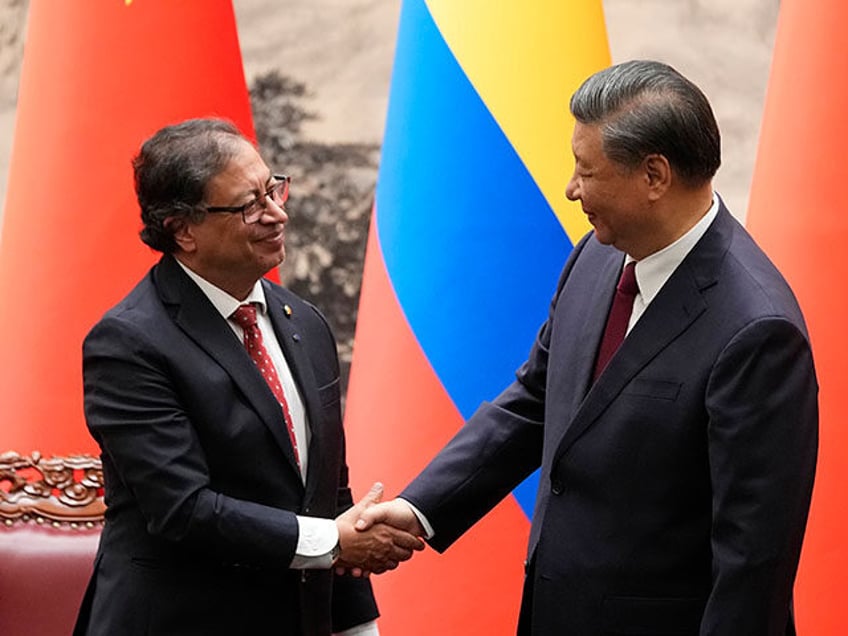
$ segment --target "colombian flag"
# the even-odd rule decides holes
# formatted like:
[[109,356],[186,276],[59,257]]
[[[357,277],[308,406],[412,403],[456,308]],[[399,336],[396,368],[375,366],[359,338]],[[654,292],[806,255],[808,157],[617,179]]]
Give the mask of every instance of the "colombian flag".
[[[372,481],[384,481],[388,492],[398,492],[452,436],[483,399],[493,398],[511,381],[544,318],[559,273],[573,245],[589,228],[580,210],[565,199],[564,190],[573,168],[569,96],[588,75],[610,64],[601,0],[535,0],[523,3],[482,0],[405,0],[402,7],[376,201],[368,243],[346,417],[348,452],[356,492],[365,492]],[[374,581],[382,614],[381,629],[387,634],[514,634],[518,610],[529,522],[536,485],[532,478],[441,557],[430,551]]]
[[4,409],[0,451],[13,450],[25,455],[37,450],[47,455],[98,451],[83,422],[81,363],[81,343],[88,330],[104,312],[126,293],[158,257],[137,237],[141,226],[134,194],[131,161],[142,141],[162,126],[192,117],[223,115],[253,137],[253,128],[231,0],[31,0],[0,246],[0,403]]
[[807,319],[820,383],[820,448],[816,483],[796,587],[795,604],[799,634],[832,635],[845,633],[848,611],[844,600],[848,591],[848,515],[845,511],[845,484],[848,477],[848,394],[844,388],[848,372],[848,295],[846,291],[848,268],[844,249],[848,243],[848,167],[844,155],[848,140],[848,41],[844,35],[848,19],[848,5],[842,0],[785,0],[781,3],[772,67],[749,206],[748,226],[793,286]]

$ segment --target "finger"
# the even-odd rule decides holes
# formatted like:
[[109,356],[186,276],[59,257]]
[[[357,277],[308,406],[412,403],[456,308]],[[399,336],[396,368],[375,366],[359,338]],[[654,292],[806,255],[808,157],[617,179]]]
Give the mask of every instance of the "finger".
[[391,541],[393,545],[410,550],[423,550],[425,545],[423,539],[415,535],[387,524],[383,524],[380,529],[387,533],[386,537]]
[[380,505],[374,505],[362,511],[358,520],[356,521],[354,526],[356,530],[361,531],[367,530],[377,523],[382,523],[386,521],[388,517],[388,511],[385,504]]
[[419,537],[405,532],[396,532],[392,538],[395,545],[402,547],[408,550],[414,550],[419,551],[424,549],[425,544]]
[[401,547],[394,545],[383,558],[386,561],[392,561],[401,562],[409,560],[413,555],[413,550],[411,549]]
[[360,567],[356,567],[348,565],[344,567],[336,567],[336,573],[340,575],[344,575],[351,576],[357,578],[364,576],[367,573]]

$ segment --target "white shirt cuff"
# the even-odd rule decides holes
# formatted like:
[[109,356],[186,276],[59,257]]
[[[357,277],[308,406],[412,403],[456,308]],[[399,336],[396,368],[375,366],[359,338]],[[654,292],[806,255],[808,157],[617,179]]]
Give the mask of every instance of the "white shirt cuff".
[[297,516],[299,532],[295,555],[290,565],[291,569],[330,569],[333,564],[332,552],[339,540],[338,531],[335,520],[302,516]]
[[399,498],[407,504],[415,515],[420,523],[425,532],[425,539],[431,539],[435,534],[434,529],[421,511],[415,506],[405,499]]
[[341,632],[334,633],[334,636],[379,636],[379,632],[376,621],[370,621],[370,622],[355,626]]

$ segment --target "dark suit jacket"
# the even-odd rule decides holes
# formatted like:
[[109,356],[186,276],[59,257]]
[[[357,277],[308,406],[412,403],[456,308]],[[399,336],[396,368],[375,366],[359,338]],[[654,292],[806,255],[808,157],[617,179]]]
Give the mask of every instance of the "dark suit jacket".
[[434,547],[442,551],[540,464],[541,478],[532,525],[520,632],[545,635],[664,634],[747,636],[792,634],[791,595],[809,505],[817,450],[817,384],[803,317],[786,282],[723,205],[713,223],[653,300],[596,383],[591,387],[592,368],[624,254],[587,236],[576,246],[564,269],[548,317],[514,383],[492,403],[485,403],[402,496],[421,509],[435,527]]
[[165,256],[135,288],[93,328],[83,344],[85,411],[89,429],[101,447],[106,484],[107,518],[89,587],[78,621],[78,634],[282,634],[325,635],[375,618],[377,613],[369,582],[322,571],[301,572],[288,569],[299,538],[295,514],[332,518],[351,505],[340,411],[339,370],[334,339],[324,319],[314,307],[280,287],[263,280],[271,321],[304,400],[311,428],[308,477],[304,488],[278,403],[227,322],[171,257]]

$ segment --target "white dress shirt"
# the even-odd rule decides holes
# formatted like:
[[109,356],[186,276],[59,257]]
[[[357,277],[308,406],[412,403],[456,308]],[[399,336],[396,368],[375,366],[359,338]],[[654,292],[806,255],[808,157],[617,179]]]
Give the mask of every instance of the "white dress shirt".
[[[714,192],[712,205],[702,218],[688,231],[673,243],[637,262],[634,270],[639,290],[634,300],[627,332],[628,334],[660,290],[692,249],[704,234],[717,215],[719,207],[719,201],[718,197]],[[635,259],[627,255],[625,259],[625,265]]]

